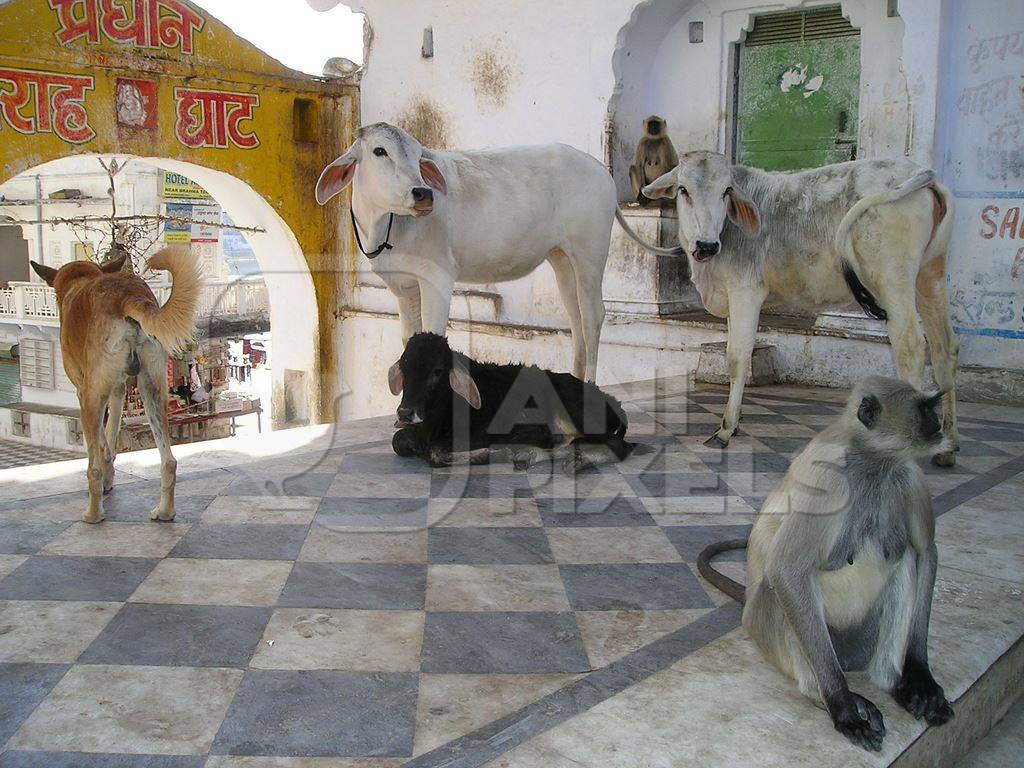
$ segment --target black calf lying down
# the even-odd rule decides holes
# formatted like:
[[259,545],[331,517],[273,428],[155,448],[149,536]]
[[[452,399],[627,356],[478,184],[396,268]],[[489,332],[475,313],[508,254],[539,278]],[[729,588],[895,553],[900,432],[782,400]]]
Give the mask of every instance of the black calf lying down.
[[[623,439],[627,429],[627,418],[618,401],[568,373],[557,373],[519,364],[502,365],[476,362],[450,349],[446,338],[430,333],[418,333],[410,339],[402,356],[389,370],[389,385],[393,394],[403,393],[398,413],[401,422],[416,422],[395,432],[392,445],[400,456],[422,456],[433,466],[446,466],[456,463],[489,463],[492,445],[531,446],[548,449],[570,442],[576,448],[566,460],[565,468],[568,472],[590,464],[580,447],[586,444],[603,444],[620,460],[628,457],[634,446]],[[520,468],[529,463],[530,453],[515,454],[515,464]]]

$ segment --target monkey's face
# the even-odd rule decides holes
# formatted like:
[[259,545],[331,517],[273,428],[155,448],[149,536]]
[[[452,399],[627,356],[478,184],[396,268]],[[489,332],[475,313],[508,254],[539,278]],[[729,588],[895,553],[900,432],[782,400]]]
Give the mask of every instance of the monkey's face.
[[675,199],[678,218],[678,237],[681,245],[694,262],[704,262],[715,256],[721,248],[721,234],[727,218],[749,236],[756,237],[760,231],[760,221],[758,208],[734,182],[731,165],[725,156],[717,153],[699,151],[683,154],[677,167],[645,187],[642,194],[651,199]]
[[663,129],[663,122],[657,119],[652,118],[647,121],[647,132],[650,136],[655,137],[659,136]]
[[915,455],[925,455],[935,452],[944,441],[940,417],[938,411],[944,393],[925,394],[905,382],[879,377],[872,377],[859,383],[851,400],[857,401],[857,418],[871,434],[873,442],[884,448],[897,451],[907,451]]

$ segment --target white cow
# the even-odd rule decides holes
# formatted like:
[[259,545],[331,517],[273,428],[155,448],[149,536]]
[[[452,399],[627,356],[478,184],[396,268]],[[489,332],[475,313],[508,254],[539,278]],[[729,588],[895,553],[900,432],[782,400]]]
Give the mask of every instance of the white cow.
[[722,154],[700,151],[683,154],[677,167],[644,188],[646,197],[676,199],[680,250],[654,249],[661,253],[687,253],[692,277],[708,312],[728,319],[727,361],[730,380],[729,398],[721,427],[706,444],[725,448],[737,428],[745,379],[763,303],[786,305],[816,312],[843,307],[856,298],[868,313],[885,320],[899,376],[919,389],[924,387],[925,341],[918,324],[919,316],[927,336],[936,381],[945,394],[943,402],[943,426],[951,449],[932,458],[939,466],[952,466],[958,446],[954,392],[958,345],[949,320],[945,266],[953,219],[950,191],[934,180],[934,174],[906,160],[860,160],[792,173],[769,172],[729,163]]
[[605,313],[601,285],[609,248],[611,225],[617,202],[613,179],[597,159],[563,144],[466,152],[425,149],[405,131],[383,122],[362,128],[352,146],[324,170],[316,186],[316,200],[322,205],[352,182],[352,214],[361,249],[372,259],[372,267],[397,297],[404,342],[420,329],[445,335],[454,282],[482,283],[506,281],[525,276],[546,260],[551,264],[572,331],[574,375],[592,381],[596,378],[599,339]]

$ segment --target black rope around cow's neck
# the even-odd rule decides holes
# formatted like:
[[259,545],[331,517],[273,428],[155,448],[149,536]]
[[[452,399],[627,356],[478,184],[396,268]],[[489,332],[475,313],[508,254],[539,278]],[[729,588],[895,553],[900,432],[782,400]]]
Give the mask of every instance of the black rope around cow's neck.
[[373,259],[385,250],[389,250],[393,248],[389,241],[391,231],[395,214],[391,211],[387,231],[383,243],[375,250],[371,252],[367,252],[362,244],[359,232],[359,228],[355,218],[354,211],[350,208],[351,219],[358,247],[362,254],[368,258]]

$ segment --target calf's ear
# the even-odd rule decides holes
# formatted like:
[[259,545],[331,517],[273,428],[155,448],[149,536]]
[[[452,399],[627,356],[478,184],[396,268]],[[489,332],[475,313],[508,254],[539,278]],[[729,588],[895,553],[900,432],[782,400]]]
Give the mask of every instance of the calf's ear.
[[447,186],[446,181],[439,167],[433,161],[426,158],[422,158],[419,165],[421,174],[425,182],[434,190],[443,193],[447,193]]
[[389,368],[388,377],[389,389],[393,395],[399,395],[402,391],[404,387],[404,377],[398,361]]
[[449,373],[449,381],[453,391],[460,395],[464,399],[475,409],[480,409],[481,405],[481,397],[476,384],[469,373],[466,365],[457,358],[453,360],[453,367]]
[[47,285],[52,287],[58,270],[51,267],[45,266],[34,261],[30,261],[30,265],[39,277],[42,278]]
[[642,194],[649,199],[672,199],[676,197],[678,190],[678,182],[676,169],[667,172],[654,181],[642,188]]
[[757,205],[739,189],[731,186],[726,193],[728,218],[747,235],[755,238],[759,236],[761,225],[759,211]]
[[355,144],[346,153],[338,158],[323,170],[316,185],[315,194],[318,204],[323,205],[340,192],[351,182],[355,171],[357,158],[354,151]]

